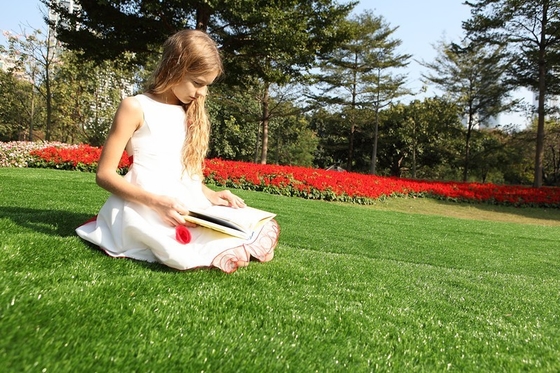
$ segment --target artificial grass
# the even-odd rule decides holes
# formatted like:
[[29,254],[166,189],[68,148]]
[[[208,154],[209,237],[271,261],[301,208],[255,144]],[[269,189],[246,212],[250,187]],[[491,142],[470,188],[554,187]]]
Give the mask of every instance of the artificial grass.
[[97,212],[108,194],[95,185],[93,174],[52,170],[0,168],[0,336],[0,372],[44,371],[49,372],[246,372],[427,371],[496,372],[531,371],[554,372],[560,370],[560,271],[558,241],[560,227],[461,219],[299,199],[236,190],[249,204],[277,212],[282,234],[274,261],[265,264],[253,263],[231,275],[208,269],[180,272],[155,264],[109,258],[74,235],[74,228]]

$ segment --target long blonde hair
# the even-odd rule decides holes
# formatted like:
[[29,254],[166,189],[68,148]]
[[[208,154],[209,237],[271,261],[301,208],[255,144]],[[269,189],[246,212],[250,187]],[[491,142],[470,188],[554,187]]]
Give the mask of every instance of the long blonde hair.
[[[168,38],[163,45],[163,54],[151,77],[147,92],[155,94],[161,94],[190,76],[191,77],[215,73],[219,75],[223,74],[223,66],[216,43],[204,32],[197,30],[181,30]],[[190,104],[183,106],[186,112],[186,128],[187,134],[183,148],[182,160],[184,168],[190,175],[203,175],[203,163],[208,150],[210,131],[210,123],[205,105],[205,96],[200,96]]]

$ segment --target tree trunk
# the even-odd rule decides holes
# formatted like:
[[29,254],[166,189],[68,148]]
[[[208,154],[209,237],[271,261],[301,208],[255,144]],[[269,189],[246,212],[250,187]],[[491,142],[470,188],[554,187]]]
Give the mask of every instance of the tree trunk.
[[255,141],[254,150],[254,163],[258,163],[259,157],[259,153],[260,137],[260,133],[261,123],[259,122],[256,127]]
[[354,148],[354,144],[355,124],[351,123],[350,131],[349,136],[349,147],[347,164],[346,168],[348,172],[352,170],[352,165]]
[[50,75],[49,70],[51,66],[47,65],[45,71],[46,103],[46,129],[45,140],[50,142],[52,127],[52,101],[51,86]]
[[375,117],[374,132],[373,147],[371,161],[370,170],[370,174],[375,175],[376,173],[376,164],[378,143],[378,139],[379,117],[379,109],[377,104],[376,106]]
[[548,21],[547,16],[547,7],[543,5],[543,15],[541,27],[539,58],[539,81],[538,104],[538,113],[537,136],[535,160],[534,173],[534,180],[533,187],[542,187],[544,148],[544,135],[545,113],[544,107],[545,103],[546,83],[546,72],[545,49],[546,36],[544,27]]
[[380,98],[380,91],[379,87],[380,77],[380,68],[377,71],[377,87],[375,107],[375,120],[373,146],[371,161],[370,170],[370,174],[375,175],[376,173],[377,154],[378,148],[378,140],[379,120]]
[[413,120],[413,137],[412,158],[412,175],[411,175],[413,179],[416,179],[416,160],[418,145],[417,137],[416,133],[417,121],[415,117]]
[[212,14],[212,8],[205,2],[201,4],[200,4],[196,12],[196,29],[206,32],[211,14]]
[[469,164],[470,160],[470,140],[474,124],[474,120],[473,115],[471,110],[469,110],[469,116],[468,120],[466,137],[465,146],[465,154],[463,174],[463,182],[466,182],[468,177]]
[[262,103],[262,128],[261,155],[260,164],[267,164],[268,140],[269,116],[270,116],[269,107],[269,83],[265,83],[264,87],[264,91]]
[[35,110],[35,88],[32,84],[31,89],[31,100],[30,117],[29,128],[28,139],[29,141],[33,141],[34,122]]

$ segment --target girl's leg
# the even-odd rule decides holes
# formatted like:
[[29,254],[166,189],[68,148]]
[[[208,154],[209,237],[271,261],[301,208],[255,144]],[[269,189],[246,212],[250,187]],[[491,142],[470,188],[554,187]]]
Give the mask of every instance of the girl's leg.
[[265,225],[254,242],[247,244],[243,245],[248,253],[253,257],[262,262],[266,262],[272,260],[274,256],[274,249],[278,241],[279,231],[279,226],[275,220],[271,220]]
[[244,267],[249,264],[250,256],[246,250],[243,245],[227,250],[218,255],[212,262],[212,266],[216,267],[227,273],[232,273],[236,271],[239,267]]

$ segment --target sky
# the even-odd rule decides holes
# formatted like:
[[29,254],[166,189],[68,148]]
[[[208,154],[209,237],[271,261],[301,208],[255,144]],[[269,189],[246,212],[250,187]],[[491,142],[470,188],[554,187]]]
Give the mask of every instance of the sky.
[[[388,23],[390,27],[397,27],[393,37],[403,41],[397,53],[412,54],[412,60],[408,67],[398,72],[409,75],[407,87],[414,92],[419,92],[422,87],[421,74],[429,72],[416,61],[432,62],[437,55],[434,45],[443,40],[447,42],[459,42],[463,36],[462,21],[466,21],[470,16],[470,8],[462,4],[465,0],[361,0],[353,12],[360,13],[366,10],[371,10],[374,15],[381,15]],[[24,29],[44,29],[41,11],[44,7],[39,0],[17,0],[10,3],[10,7],[4,6],[0,15],[0,31],[6,31],[18,32]],[[527,119],[517,114],[508,114],[500,117],[499,122],[503,125],[512,123],[524,128]],[[514,98],[522,98],[528,102],[532,102],[532,94],[525,90],[521,90],[514,93]],[[433,88],[428,87],[428,91],[416,97],[420,99],[427,96],[432,96],[436,93]],[[0,42],[5,45],[5,40],[0,37]]]

